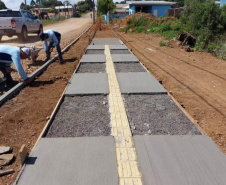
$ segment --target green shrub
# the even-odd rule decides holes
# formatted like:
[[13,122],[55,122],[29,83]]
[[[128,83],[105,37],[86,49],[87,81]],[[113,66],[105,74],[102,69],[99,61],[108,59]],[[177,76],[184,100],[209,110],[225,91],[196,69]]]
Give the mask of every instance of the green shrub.
[[169,44],[169,40],[167,43],[163,40],[161,40],[159,44],[162,48],[162,46],[167,46],[168,47],[170,43]]

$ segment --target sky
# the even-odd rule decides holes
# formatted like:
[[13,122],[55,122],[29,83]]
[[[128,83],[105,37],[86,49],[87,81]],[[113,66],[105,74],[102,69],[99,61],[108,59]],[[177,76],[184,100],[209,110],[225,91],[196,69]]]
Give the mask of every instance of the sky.
[[[25,2],[25,0],[0,0],[5,3],[6,7],[12,9],[19,9],[22,2]],[[71,4],[75,4],[79,1],[81,0],[69,0],[69,1]],[[115,2],[120,2],[123,0],[112,0]],[[30,4],[30,1],[32,0],[27,0],[27,4]],[[64,2],[63,0],[62,2]]]

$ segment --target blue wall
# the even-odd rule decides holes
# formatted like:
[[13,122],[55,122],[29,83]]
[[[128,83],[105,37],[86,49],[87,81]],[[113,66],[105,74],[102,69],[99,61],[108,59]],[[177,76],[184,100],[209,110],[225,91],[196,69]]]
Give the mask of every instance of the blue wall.
[[[171,6],[150,6],[148,9],[149,13],[153,14],[154,16],[154,10],[158,10],[158,17],[167,16],[168,14],[168,9],[171,9]],[[129,15],[136,13],[135,10],[136,10],[135,6],[131,6],[129,9]],[[226,1],[226,0],[223,0],[225,1]]]
[[221,6],[226,5],[226,0],[221,0],[220,3],[220,7],[223,7]]
[[125,14],[112,14],[111,13],[110,18],[114,19],[119,18],[123,18],[129,15],[129,13]]
[[158,10],[158,17],[163,17],[168,15],[168,9],[171,9],[171,6],[152,6],[152,9],[151,14],[155,15],[154,14],[154,10]]
[[136,13],[135,12],[135,6],[131,6],[129,9],[129,15]]

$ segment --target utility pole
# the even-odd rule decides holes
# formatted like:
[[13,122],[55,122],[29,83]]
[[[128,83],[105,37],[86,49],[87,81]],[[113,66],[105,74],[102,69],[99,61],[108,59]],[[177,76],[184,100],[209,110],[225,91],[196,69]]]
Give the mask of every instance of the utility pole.
[[26,0],[25,1],[25,10],[27,10],[27,5]]
[[95,5],[94,0],[93,1],[93,24],[95,24]]

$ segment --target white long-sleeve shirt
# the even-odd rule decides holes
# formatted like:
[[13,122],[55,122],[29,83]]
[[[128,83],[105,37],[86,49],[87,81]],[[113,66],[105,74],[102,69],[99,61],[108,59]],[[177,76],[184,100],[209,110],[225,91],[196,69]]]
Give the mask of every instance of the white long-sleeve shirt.
[[6,63],[6,66],[10,66],[12,62],[13,62],[15,66],[21,77],[22,77],[25,81],[28,77],[25,72],[21,64],[20,52],[20,48],[15,46],[1,45],[0,46],[0,62],[5,63]]

